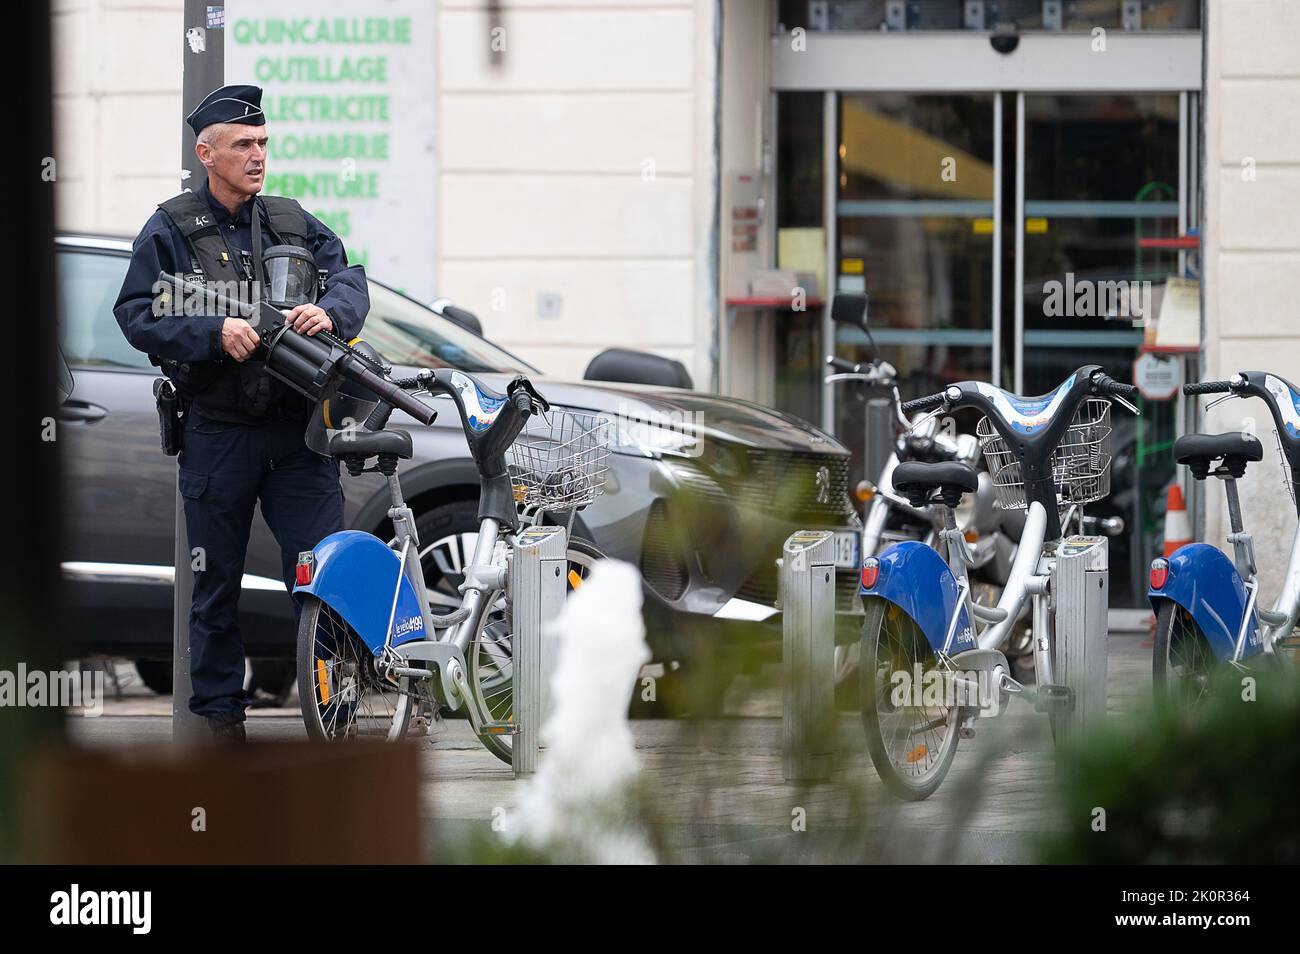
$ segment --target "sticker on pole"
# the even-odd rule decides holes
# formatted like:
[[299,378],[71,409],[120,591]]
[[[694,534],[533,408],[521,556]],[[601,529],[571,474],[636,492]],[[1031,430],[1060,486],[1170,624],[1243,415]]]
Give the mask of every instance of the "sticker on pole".
[[1168,400],[1176,395],[1183,382],[1182,362],[1174,357],[1148,352],[1140,355],[1133,363],[1133,381],[1144,397],[1150,400]]

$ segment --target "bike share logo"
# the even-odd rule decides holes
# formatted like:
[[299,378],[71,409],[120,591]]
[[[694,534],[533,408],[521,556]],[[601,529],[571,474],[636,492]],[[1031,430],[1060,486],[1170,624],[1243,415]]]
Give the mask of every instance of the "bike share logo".
[[1300,436],[1300,398],[1288,383],[1274,375],[1265,375],[1265,388],[1273,395],[1289,437],[1294,437]]
[[423,618],[417,614],[397,622],[394,628],[394,638],[400,637],[418,632],[423,632],[424,628]]
[[1074,385],[1076,375],[1072,373],[1054,392],[1039,400],[1025,400],[986,383],[981,382],[976,385],[978,392],[994,404],[1001,416],[1014,430],[1028,434],[1052,420]]
[[895,670],[890,677],[889,704],[895,709],[913,708],[932,709],[960,707],[978,709],[982,717],[998,716],[1002,706],[1001,670],[962,671],[932,668],[924,669],[919,663],[908,669]]
[[468,376],[456,370],[450,375],[451,384],[456,391],[464,408],[466,422],[474,432],[486,431],[495,421],[505,402],[506,398],[492,398],[482,392]]

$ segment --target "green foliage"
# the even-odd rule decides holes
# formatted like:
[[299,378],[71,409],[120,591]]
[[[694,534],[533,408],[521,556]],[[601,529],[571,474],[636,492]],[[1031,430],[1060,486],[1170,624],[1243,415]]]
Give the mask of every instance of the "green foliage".
[[[1293,676],[1257,675],[1256,701],[1244,701],[1243,672],[1222,680],[1201,707],[1190,713],[1171,706],[1115,722],[1084,745],[1062,768],[1061,785],[1066,831],[1041,844],[1041,860],[1048,862],[1124,864],[1181,863],[1295,863],[1300,860],[1300,814],[1296,809],[1300,780],[1300,699]],[[1104,830],[1098,830],[1098,808],[1104,811]]]

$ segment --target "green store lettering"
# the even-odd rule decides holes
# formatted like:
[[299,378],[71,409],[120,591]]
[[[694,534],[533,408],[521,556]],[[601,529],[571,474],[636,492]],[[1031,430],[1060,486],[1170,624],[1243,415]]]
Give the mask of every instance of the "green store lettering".
[[239,19],[233,25],[233,38],[239,44],[409,44],[411,40],[411,21],[409,17],[394,18],[355,18]]
[[297,160],[325,159],[332,160],[348,158],[356,160],[388,160],[389,156],[389,137],[387,133],[371,135],[339,134],[315,134],[301,135],[292,133],[269,137],[268,150],[272,159]]
[[281,58],[271,57],[258,58],[254,68],[254,74],[258,82],[264,84],[305,82],[310,83],[387,83],[387,58],[382,56],[374,57],[293,57]]
[[389,97],[385,95],[331,96],[300,95],[296,96],[281,95],[264,97],[263,106],[268,122],[316,122],[333,121],[356,122],[390,122]]
[[265,191],[270,194],[299,199],[337,199],[342,198],[373,199],[378,197],[378,172],[355,173],[348,175],[339,172],[319,172],[315,173],[283,172],[267,174],[265,184]]

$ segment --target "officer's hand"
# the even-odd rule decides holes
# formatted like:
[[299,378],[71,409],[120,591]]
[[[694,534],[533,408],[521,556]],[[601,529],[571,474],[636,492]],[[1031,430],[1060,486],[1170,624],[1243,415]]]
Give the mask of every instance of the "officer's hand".
[[300,333],[312,336],[321,330],[333,331],[332,321],[324,310],[315,304],[303,304],[293,308],[286,317],[286,323]]
[[221,341],[223,350],[237,361],[242,362],[252,355],[260,343],[260,337],[250,324],[242,318],[228,317],[223,323],[221,331]]

